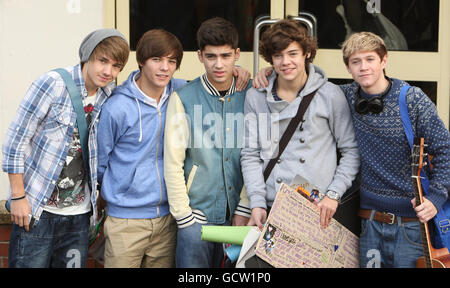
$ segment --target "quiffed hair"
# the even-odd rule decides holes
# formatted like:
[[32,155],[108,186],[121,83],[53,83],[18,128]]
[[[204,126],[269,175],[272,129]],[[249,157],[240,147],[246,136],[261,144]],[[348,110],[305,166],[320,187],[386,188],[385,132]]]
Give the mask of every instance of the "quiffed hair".
[[308,30],[300,23],[294,20],[289,20],[285,19],[277,22],[265,31],[262,36],[259,47],[259,52],[265,60],[273,65],[272,58],[273,55],[282,51],[288,47],[293,42],[297,42],[302,48],[304,55],[311,54],[305,61],[305,66],[308,67],[315,57],[318,47],[316,39],[309,36]]
[[209,45],[213,46],[217,46],[230,45],[233,49],[237,49],[239,40],[238,33],[236,27],[230,22],[224,19],[219,17],[215,17],[207,20],[202,23],[197,32],[197,44],[200,51],[204,50],[205,46]]
[[180,66],[183,55],[183,48],[181,43],[177,37],[173,34],[165,30],[161,29],[153,29],[144,33],[138,42],[136,49],[136,58],[138,63],[143,64],[150,58],[155,57],[171,56],[177,60],[176,68],[177,70]]
[[359,32],[353,34],[342,44],[342,48],[343,58],[345,65],[348,66],[349,62],[349,58],[354,54],[361,51],[373,51],[377,53],[382,60],[387,53],[387,49],[385,44],[382,38],[375,34],[370,32]]

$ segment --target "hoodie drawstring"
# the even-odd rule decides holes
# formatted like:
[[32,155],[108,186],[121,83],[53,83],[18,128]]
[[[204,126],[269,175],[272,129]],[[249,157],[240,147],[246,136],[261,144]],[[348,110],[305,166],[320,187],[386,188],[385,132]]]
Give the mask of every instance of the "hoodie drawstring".
[[139,114],[139,121],[140,129],[139,127],[140,133],[139,142],[142,142],[142,136],[143,138],[142,131],[142,123],[141,114],[141,110],[139,102],[137,98],[135,98],[136,103],[137,103]]

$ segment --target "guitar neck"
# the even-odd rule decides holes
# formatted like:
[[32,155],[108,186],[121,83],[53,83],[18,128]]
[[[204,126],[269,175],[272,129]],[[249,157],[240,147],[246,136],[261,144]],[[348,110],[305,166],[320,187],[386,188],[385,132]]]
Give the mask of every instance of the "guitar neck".
[[[423,246],[425,261],[427,267],[430,268],[432,267],[431,248],[430,250],[431,245],[429,236],[428,224],[420,222],[420,227],[421,235]],[[423,198],[420,183],[420,179],[417,179],[414,186],[416,194],[415,200],[416,202],[416,206],[421,205],[423,202]]]
[[[412,176],[413,180],[413,184],[415,193],[415,197],[416,207],[420,205],[424,202],[423,199],[423,192],[420,178],[420,174],[422,167],[422,162],[423,148],[424,142],[423,144],[423,138],[419,140],[421,142],[419,147],[421,148],[419,153],[413,153],[413,157],[419,157],[420,161],[414,161],[417,167],[413,166]],[[425,262],[427,268],[432,268],[431,245],[429,234],[428,224],[420,222],[420,227],[423,246]]]

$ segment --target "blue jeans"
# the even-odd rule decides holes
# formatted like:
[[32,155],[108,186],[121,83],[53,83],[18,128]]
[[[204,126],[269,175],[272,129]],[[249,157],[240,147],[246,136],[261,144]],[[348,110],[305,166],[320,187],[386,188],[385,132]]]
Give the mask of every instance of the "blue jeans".
[[8,267],[13,268],[85,268],[88,250],[88,245],[90,218],[90,213],[79,215],[69,216],[57,215],[43,211],[39,221],[27,232],[22,228],[15,224],[13,225],[10,237],[10,241],[8,261]]
[[223,243],[215,243],[201,240],[201,232],[202,224],[196,223],[192,225],[184,228],[178,228],[176,254],[176,268],[218,268],[221,266],[224,256]]
[[362,219],[361,224],[360,247],[360,264],[361,268],[415,268],[417,259],[423,256],[423,249],[419,222],[411,222],[401,223],[400,216],[398,223],[390,224],[375,221],[368,219]]

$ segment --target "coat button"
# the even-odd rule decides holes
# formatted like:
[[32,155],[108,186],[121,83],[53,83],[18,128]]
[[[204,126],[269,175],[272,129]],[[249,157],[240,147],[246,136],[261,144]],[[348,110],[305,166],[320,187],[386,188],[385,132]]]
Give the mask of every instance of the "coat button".
[[300,141],[300,143],[305,143],[305,139],[303,138],[301,138]]
[[277,162],[279,164],[283,161],[280,159],[278,159]]
[[275,181],[279,184],[281,184],[282,183],[282,179],[280,178],[279,178]]
[[305,159],[304,158],[300,158],[300,161],[301,163],[305,163]]

